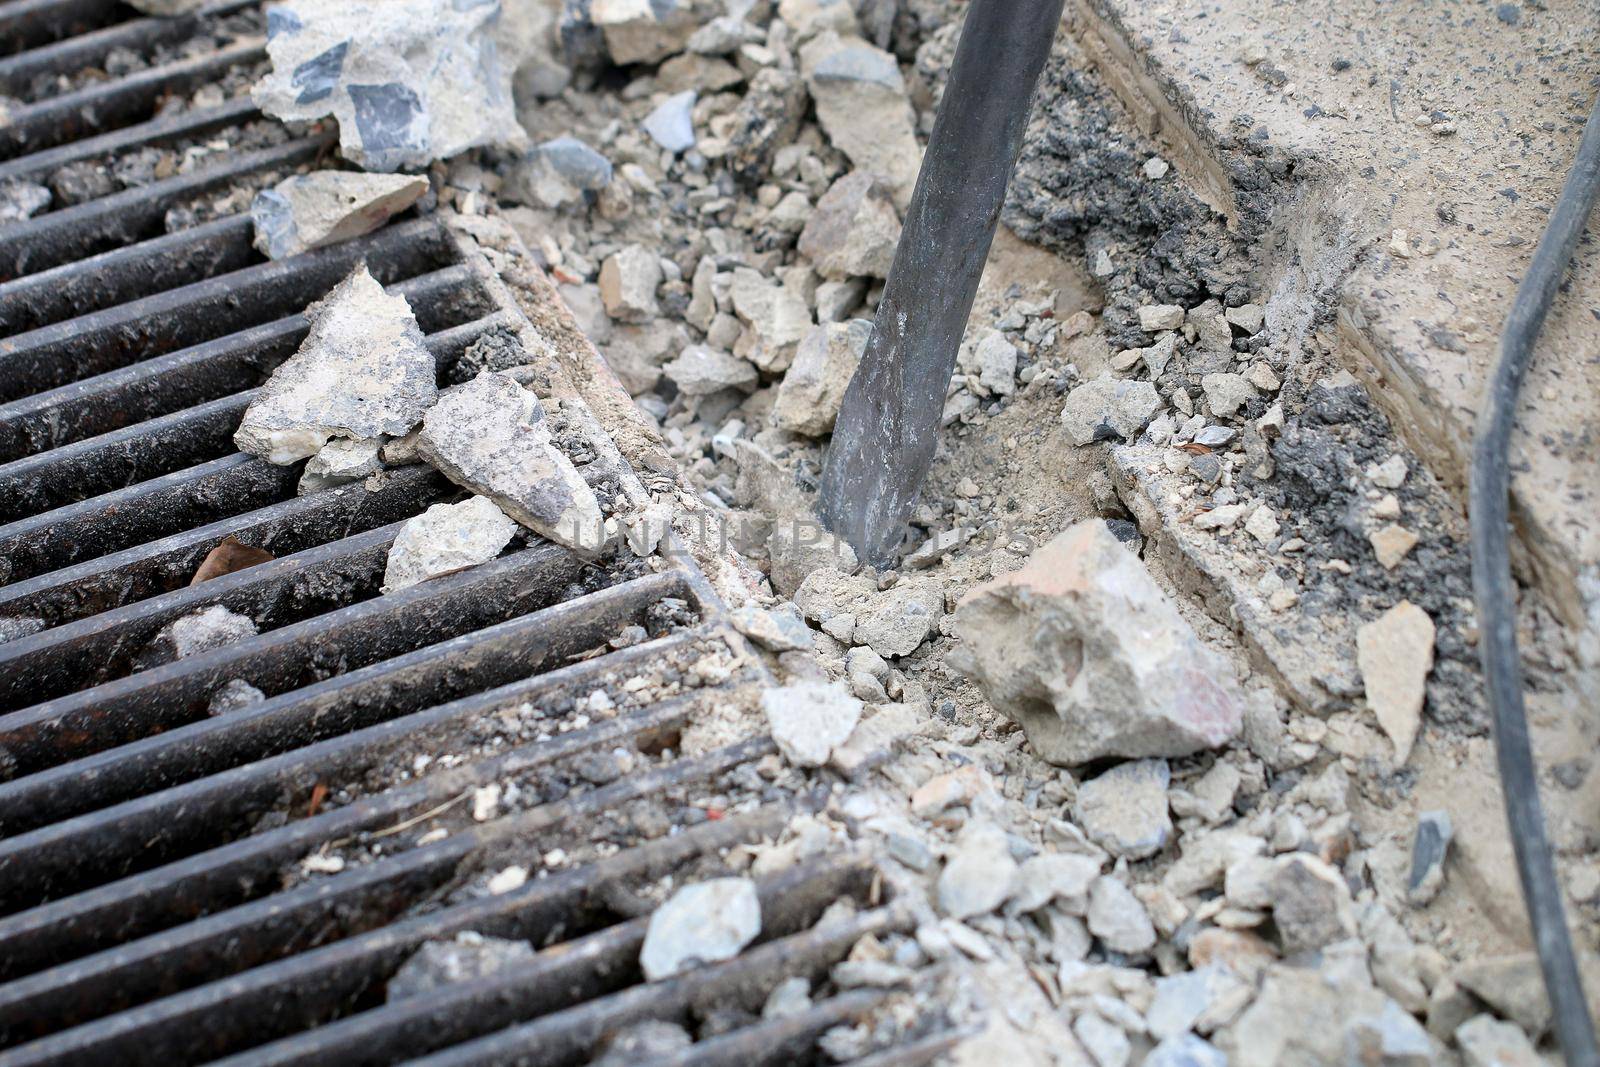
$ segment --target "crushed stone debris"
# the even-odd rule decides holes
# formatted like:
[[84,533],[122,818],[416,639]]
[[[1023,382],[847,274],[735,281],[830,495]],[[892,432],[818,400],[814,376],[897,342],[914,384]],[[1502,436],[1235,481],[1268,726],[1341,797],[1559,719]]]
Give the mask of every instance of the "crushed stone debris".
[[761,907],[754,883],[747,878],[718,878],[683,887],[651,914],[639,959],[647,981],[657,981],[696,966],[731,959],[759,935],[762,927]]

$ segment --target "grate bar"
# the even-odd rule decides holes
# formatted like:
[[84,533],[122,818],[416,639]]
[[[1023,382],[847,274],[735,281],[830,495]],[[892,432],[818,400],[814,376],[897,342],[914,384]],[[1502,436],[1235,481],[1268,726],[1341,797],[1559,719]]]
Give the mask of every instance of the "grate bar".
[[10,400],[256,324],[267,318],[298,314],[309,302],[325,294],[357,264],[369,259],[376,278],[385,285],[449,263],[448,245],[436,220],[418,219],[371,235],[283,260],[267,262],[18,335],[0,343],[0,398]]
[[[240,903],[274,890],[282,867],[331,842],[397,825],[404,819],[432,811],[469,788],[503,775],[511,768],[532,769],[597,747],[631,743],[637,749],[658,736],[673,734],[687,715],[692,701],[682,697],[643,711],[568,733],[476,763],[459,767],[267,830],[0,919],[0,981],[11,980]],[[601,671],[591,663],[561,670],[566,681],[539,680],[546,690],[598,677]],[[679,634],[653,643],[658,649],[689,641]],[[0,1001],[11,996],[0,986]]]
[[[0,404],[0,458],[10,459],[77,440],[257,385],[303,341],[309,326],[303,313],[255,326],[5,404]],[[441,314],[453,294],[467,285],[472,275],[469,266],[457,264],[391,284],[386,290],[405,296],[419,312],[419,326],[437,329],[425,339],[442,372],[481,334],[516,321],[512,312],[496,312],[457,326],[448,324],[456,313]]]
[[[432,668],[432,676],[407,677],[406,666],[390,660],[319,683],[319,692],[291,691],[257,706],[219,718],[207,718],[0,785],[0,822],[11,834],[167,787],[359,728],[451,696],[468,685],[493,686],[508,678],[533,673],[560,656],[585,651],[641,617],[645,607],[682,589],[675,575],[656,575],[518,616],[474,637],[474,653],[481,642],[484,663],[469,670],[456,663],[447,677],[437,669],[460,645],[442,650],[436,642],[412,654]],[[298,581],[296,572],[311,569],[289,566],[286,574],[263,577],[261,584]],[[406,691],[380,705],[371,699],[379,687]],[[361,536],[376,545],[394,533],[390,527]],[[241,577],[295,560],[290,557],[229,577]],[[224,604],[236,598],[223,593]]]
[[55,626],[187,585],[206,554],[230,534],[245,543],[285,555],[407,517],[459,491],[429,467],[419,465],[396,470],[376,488],[350,498],[326,492],[293,496],[251,512],[0,587],[0,618],[36,618],[48,626]]
[[85,33],[116,20],[120,6],[112,0],[10,0],[0,6],[0,49],[21,51],[73,35]]
[[[204,135],[226,127],[242,124],[260,118],[261,114],[248,95],[241,95],[215,108],[197,109],[156,119],[9,160],[0,160],[0,180],[18,179],[42,182],[62,166],[85,159],[117,155],[130,149]],[[0,42],[4,41],[4,31],[0,28]]]
[[[523,889],[394,922],[405,908],[510,857],[508,851],[527,854],[530,836],[558,829],[569,821],[669,789],[712,778],[774,749],[764,740],[731,746],[695,759],[678,761],[589,792],[459,831],[440,841],[262,899],[70,965],[62,971],[116,968],[116,957],[148,956],[168,982],[207,978],[219,968],[242,972],[10,1050],[8,1063],[104,1063],[107,1056],[136,1049],[142,1062],[216,1056],[329,1019],[364,991],[383,981],[418,944],[469,929],[496,934],[512,926],[541,935],[604,907],[599,889],[619,876],[618,856],[560,875],[530,881]],[[69,1009],[61,982],[56,982],[58,1012],[116,1010],[131,979],[126,972],[70,991],[79,1008]],[[648,865],[652,857],[631,856],[633,864]]]
[[549,604],[580,568],[570,553],[543,543],[473,569],[349,606],[251,638],[0,717],[0,745],[9,751],[18,774],[26,774],[204,717],[207,699],[226,681],[243,677],[271,695],[414,649],[428,640],[467,632]]
[[0,60],[0,90],[14,97],[23,96],[32,80],[39,76],[84,69],[102,63],[108,54],[118,48],[147,53],[160,45],[178,42],[194,36],[208,18],[228,15],[255,5],[256,0],[231,0],[199,12],[169,17],[136,18],[126,22],[81,34]]
[[726,962],[698,968],[666,980],[633,987],[414,1061],[432,1067],[456,1067],[468,1064],[566,1065],[583,1063],[604,1037],[627,1026],[655,1018],[687,1023],[690,1008],[735,1005],[758,1012],[767,993],[779,980],[798,973],[817,980],[862,937],[907,929],[911,924],[905,910],[890,905],[769,942]]
[[294,168],[316,159],[333,141],[333,134],[327,133],[232,156],[217,166],[165,179],[15,223],[0,234],[0,281],[40,271],[157,235],[162,231],[166,211],[176,204],[253,173]]
[[158,291],[239,269],[261,261],[252,246],[253,224],[248,214],[233,215],[35,273],[0,285],[0,326],[9,336],[89,313]]
[[[639,917],[585,936],[566,940],[539,953],[533,961],[482,979],[458,983],[423,996],[403,999],[229,1058],[229,1067],[273,1067],[279,1065],[370,1067],[393,1064],[610,993],[640,979],[638,960],[649,918]],[[859,856],[834,856],[812,862],[757,882],[764,938],[792,934],[810,925],[830,903],[846,895],[864,900],[870,888],[872,867]],[[754,1060],[732,1061],[742,1066]]]
[[765,1021],[698,1042],[676,1054],[656,1061],[651,1067],[764,1067],[768,1065],[789,1065],[804,1062],[811,1056],[818,1038],[832,1027],[854,1023],[888,1001],[890,994],[884,990],[860,989],[834,996],[795,1016]]
[[258,62],[266,58],[265,39],[253,36],[217,50],[86,87],[14,109],[7,124],[0,127],[0,154],[15,156],[31,150],[53,147],[103,130],[109,126],[122,126],[147,118],[163,97],[213,80],[236,66]]

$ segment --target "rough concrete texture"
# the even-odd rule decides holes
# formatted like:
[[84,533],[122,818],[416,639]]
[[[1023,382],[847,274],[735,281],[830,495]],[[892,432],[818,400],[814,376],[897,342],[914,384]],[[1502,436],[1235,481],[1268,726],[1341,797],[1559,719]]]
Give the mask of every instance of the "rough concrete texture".
[[597,552],[604,542],[603,519],[596,496],[564,453],[555,446],[538,398],[507,375],[486,372],[467,384],[446,391],[426,415],[417,445],[420,454],[455,483],[488,497],[513,518],[551,540],[586,554]]
[[332,114],[339,122],[341,152],[367,170],[384,171],[425,167],[435,159],[447,159],[473,147],[522,144],[524,135],[514,116],[510,68],[500,57],[496,35],[502,7],[498,1],[463,5],[440,0],[283,0],[269,13],[267,50],[273,69],[254,89],[254,98],[264,112],[284,120],[309,120]]
[[382,589],[384,593],[394,592],[431,578],[485,562],[496,557],[514,536],[518,525],[487,497],[474,496],[457,504],[436,504],[404,523],[389,551]]
[[696,966],[733,958],[761,931],[761,909],[754,882],[744,878],[718,878],[681,888],[651,915],[639,960],[645,977],[652,982]]
[[794,360],[779,386],[772,413],[778,425],[792,432],[815,437],[830,434],[839,411],[845,390],[858,365],[871,333],[871,323],[858,319],[843,323],[823,323],[811,330],[797,348]]
[[1051,762],[1072,766],[1105,757],[1183,756],[1224,744],[1239,731],[1243,704],[1230,666],[1202,644],[1142,566],[1098,519],[1077,524],[1035,552],[1024,567],[969,592],[957,609],[953,627],[963,643],[948,657],[952,665],[973,677],[993,705],[1022,724],[1035,751]]
[[387,294],[362,264],[307,313],[312,325],[296,354],[278,367],[246,410],[234,439],[239,449],[282,465],[317,454],[333,436],[365,441],[384,435],[400,437],[414,427],[437,397],[436,368],[405,297]]
[[[1258,281],[1271,295],[1264,318],[1271,331],[1303,331],[1314,296],[1338,293],[1337,330],[1346,364],[1366,383],[1403,438],[1451,485],[1463,484],[1471,434],[1502,322],[1569,165],[1600,74],[1600,8],[1580,2],[1424,7],[1364,1],[1309,19],[1301,8],[1251,0],[1223,5],[1198,18],[1180,1],[1081,0],[1072,16],[1075,30],[1145,129],[1170,145],[1180,170],[1245,230],[1261,225],[1274,235]],[[1591,398],[1600,392],[1600,364],[1589,357],[1600,300],[1600,244],[1582,244],[1550,316],[1524,394],[1522,430],[1513,446],[1513,494],[1538,577],[1570,625],[1582,625],[1594,607],[1593,577],[1600,572],[1600,529],[1591,520],[1600,480],[1600,428]]]
[[366,174],[342,171],[319,171],[291,177],[257,194],[250,210],[255,227],[255,247],[270,258],[279,259],[370,233],[382,226],[389,218],[413,204],[430,189],[427,179],[419,176]]

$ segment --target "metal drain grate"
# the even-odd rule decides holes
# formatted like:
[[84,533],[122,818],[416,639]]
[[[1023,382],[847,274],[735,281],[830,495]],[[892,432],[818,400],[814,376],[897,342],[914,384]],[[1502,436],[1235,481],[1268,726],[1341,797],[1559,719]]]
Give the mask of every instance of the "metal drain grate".
[[[493,562],[387,595],[378,592],[388,549],[403,520],[461,493],[426,466],[397,468],[380,481],[296,496],[298,472],[234,452],[231,436],[256,387],[305,337],[304,309],[360,262],[411,303],[443,376],[471,343],[492,329],[529,336],[534,327],[477,246],[436,214],[407,217],[363,239],[270,263],[255,254],[240,195],[315,161],[333,142],[324,128],[290,136],[262,119],[245,96],[216,103],[206,86],[247,77],[262,58],[253,4],[225,1],[190,19],[150,20],[103,0],[11,0],[0,5],[1,180],[50,184],[54,209],[0,231],[0,769],[0,1064],[239,1063],[583,1063],[616,1032],[649,1018],[684,1023],[701,1039],[665,1063],[816,1063],[820,1035],[902,1001],[891,989],[837,991],[787,1019],[758,1017],[768,990],[789,974],[821,981],[862,936],[908,928],[865,854],[831,856],[761,880],[762,937],[736,959],[644,984],[637,960],[649,913],[664,887],[726,872],[728,849],[773,835],[822,797],[790,797],[757,771],[774,746],[759,736],[683,754],[692,718],[709,705],[745,699],[766,677],[688,559],[588,563],[534,536]],[[532,960],[414,998],[386,1001],[385,985],[419,946],[466,931],[532,942]],[[582,473],[607,499],[642,501],[638,481],[587,408],[567,398],[552,412]],[[219,603],[254,620],[258,636],[143,670],[137,653],[171,620]],[[71,202],[72,180],[153,147],[179,150],[178,171]],[[873,1064],[928,1062],[953,1040],[931,1020],[914,1020]],[[227,537],[271,551],[271,561],[190,586],[203,558]],[[238,678],[263,690],[265,701],[216,718],[206,708],[219,687]],[[152,58],[122,77],[84,76],[119,48]],[[500,807],[480,820],[478,789],[500,786]],[[841,897],[856,903],[852,917],[816,924]]]

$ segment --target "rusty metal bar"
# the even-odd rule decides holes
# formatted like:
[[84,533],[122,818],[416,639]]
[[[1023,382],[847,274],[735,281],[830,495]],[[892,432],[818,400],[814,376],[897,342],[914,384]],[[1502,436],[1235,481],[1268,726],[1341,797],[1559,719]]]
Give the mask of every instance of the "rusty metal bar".
[[0,51],[17,52],[47,44],[58,39],[88,32],[114,21],[124,12],[114,0],[10,0],[0,6]]
[[16,180],[43,181],[61,167],[80,160],[116,155],[129,149],[206,135],[219,129],[242,124],[260,118],[261,113],[248,96],[240,96],[214,108],[190,110],[69,143],[10,160],[0,161],[0,180]]

